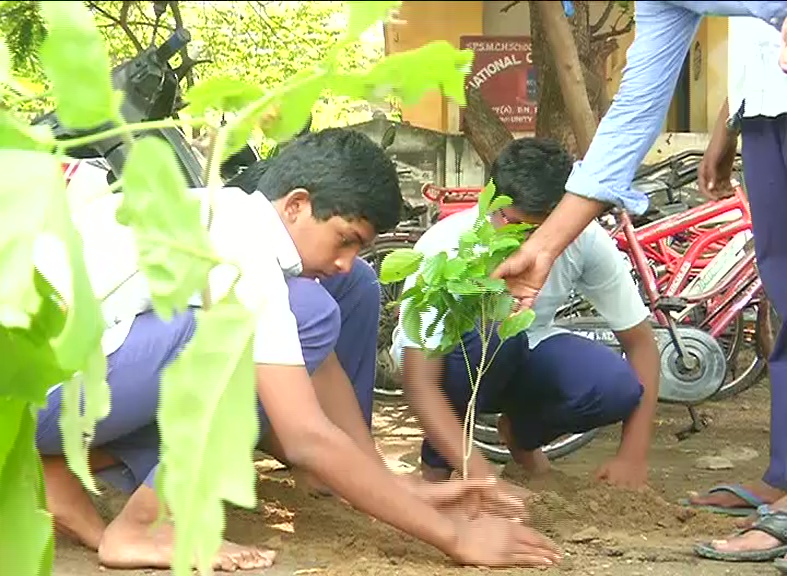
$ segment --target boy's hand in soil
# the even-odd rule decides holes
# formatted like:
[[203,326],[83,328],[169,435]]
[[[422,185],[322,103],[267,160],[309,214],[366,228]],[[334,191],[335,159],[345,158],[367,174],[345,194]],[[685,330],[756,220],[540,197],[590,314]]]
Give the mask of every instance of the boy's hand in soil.
[[420,498],[431,506],[452,517],[476,518],[480,513],[517,521],[523,521],[528,518],[525,502],[520,498],[500,489],[499,481],[492,477],[485,479],[451,480],[440,482],[428,482],[415,475],[404,475],[399,478]]
[[561,556],[557,547],[550,539],[532,529],[506,519],[482,514],[476,518],[457,521],[456,528],[457,535],[454,548],[449,554],[456,562],[465,565],[492,567],[527,566],[532,567],[547,567],[559,564]]
[[611,485],[621,488],[630,489],[639,489],[643,488],[647,485],[648,475],[648,465],[646,460],[638,460],[616,456],[601,466],[596,473],[596,479],[600,481],[604,481]]

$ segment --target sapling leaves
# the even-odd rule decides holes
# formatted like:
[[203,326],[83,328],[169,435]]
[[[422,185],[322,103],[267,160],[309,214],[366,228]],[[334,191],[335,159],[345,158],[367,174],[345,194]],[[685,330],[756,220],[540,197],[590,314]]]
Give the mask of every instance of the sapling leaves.
[[512,199],[507,196],[499,196],[494,199],[489,207],[488,212],[492,213],[505,207],[512,205]]
[[535,319],[535,312],[531,309],[527,309],[512,315],[510,315],[502,321],[498,327],[498,334],[501,340],[505,340],[512,337],[529,328],[532,323]]
[[380,271],[380,281],[387,284],[400,281],[417,271],[424,255],[410,248],[404,248],[395,250],[388,254],[382,263]]
[[[475,366],[468,364],[468,374],[474,399],[482,377],[493,360],[497,349],[490,350],[494,328],[499,336],[499,344],[528,328],[536,317],[532,310],[523,310],[512,316],[515,300],[507,293],[505,281],[490,278],[492,271],[524,242],[531,226],[527,224],[507,224],[496,229],[488,215],[512,204],[511,197],[496,195],[495,185],[491,180],[478,197],[478,215],[471,228],[460,235],[456,251],[451,255],[445,252],[427,256],[413,249],[402,249],[391,252],[383,261],[379,280],[385,284],[401,281],[414,274],[415,280],[412,286],[405,290],[394,304],[402,305],[402,325],[406,336],[429,356],[442,355],[461,347],[466,360],[470,361],[464,348],[463,340],[466,334],[477,331],[481,341],[481,359]],[[470,456],[474,423],[474,407],[471,401],[465,419],[464,475]],[[439,323],[442,327],[439,344],[426,343],[436,335]],[[428,315],[434,315],[424,331],[422,325]]]
[[496,186],[493,180],[490,180],[482,190],[479,196],[478,204],[479,216],[487,215],[490,211],[490,205],[496,191]]
[[491,319],[498,322],[501,322],[508,318],[513,309],[514,300],[512,296],[508,294],[499,294],[490,300],[492,303],[490,315]]

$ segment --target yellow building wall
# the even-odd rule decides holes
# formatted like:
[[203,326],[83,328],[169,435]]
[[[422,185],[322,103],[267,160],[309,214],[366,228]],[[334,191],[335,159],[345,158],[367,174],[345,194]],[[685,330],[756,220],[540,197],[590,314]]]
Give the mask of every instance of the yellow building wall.
[[[504,13],[500,10],[511,4],[510,0],[462,1],[422,1],[404,0],[399,13],[401,22],[389,24],[385,29],[386,52],[393,53],[413,49],[437,39],[447,40],[458,47],[460,36],[480,34],[495,35],[530,35],[529,7],[527,1],[516,4]],[[703,133],[712,129],[721,104],[726,96],[727,82],[727,18],[709,17],[703,20],[689,52],[690,64],[689,77],[690,131]],[[418,104],[403,110],[403,120],[420,127],[445,132],[458,132],[458,110],[454,102],[447,102],[440,94],[429,94]],[[607,63],[607,88],[610,98],[617,92],[626,60],[626,53],[634,38],[633,30],[616,38],[618,49],[609,56]],[[590,0],[590,20],[595,21],[607,5],[606,0]],[[674,126],[675,110],[673,105],[664,128]],[[607,32],[616,20],[614,13],[600,32]]]
[[705,20],[708,28],[707,39],[708,45],[706,94],[707,108],[707,115],[705,131],[712,131],[721,106],[727,95],[728,71],[728,52],[727,45],[729,18],[710,17]]
[[[483,1],[403,1],[399,13],[398,21],[385,26],[386,53],[396,53],[420,47],[434,40],[445,40],[458,48],[460,36],[483,34]],[[449,131],[449,115],[448,102],[438,93],[426,94],[418,104],[403,109],[402,114],[404,120],[418,127],[444,132]]]

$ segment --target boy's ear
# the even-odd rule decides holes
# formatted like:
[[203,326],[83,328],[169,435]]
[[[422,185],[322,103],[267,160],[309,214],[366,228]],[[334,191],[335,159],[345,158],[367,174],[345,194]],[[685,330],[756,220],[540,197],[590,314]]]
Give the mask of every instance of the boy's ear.
[[290,221],[294,221],[301,215],[311,213],[310,195],[307,189],[301,188],[296,188],[287,194],[283,199],[283,204],[282,208],[284,213]]

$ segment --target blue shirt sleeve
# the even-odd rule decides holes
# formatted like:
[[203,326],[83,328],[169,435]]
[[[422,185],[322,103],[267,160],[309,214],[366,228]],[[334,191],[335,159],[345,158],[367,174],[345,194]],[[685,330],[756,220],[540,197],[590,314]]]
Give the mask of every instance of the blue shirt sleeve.
[[634,174],[660,133],[667,114],[684,60],[703,15],[752,16],[765,20],[780,29],[787,11],[787,2],[722,1],[718,2],[649,0],[645,1],[638,0],[635,4],[635,38],[627,53],[627,62],[624,68],[620,87],[607,113],[601,121],[589,149],[581,161],[576,162],[566,184],[566,190],[574,194],[616,205],[636,214],[643,214],[648,205],[648,196],[631,188]]

